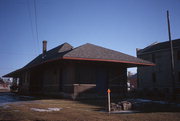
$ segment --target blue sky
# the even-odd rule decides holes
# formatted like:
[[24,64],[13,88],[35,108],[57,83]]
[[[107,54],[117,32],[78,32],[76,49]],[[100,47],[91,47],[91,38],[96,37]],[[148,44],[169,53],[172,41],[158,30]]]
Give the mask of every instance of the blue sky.
[[22,67],[42,52],[42,40],[48,40],[48,50],[53,48],[65,42],[69,43],[75,47],[86,43],[90,43],[98,45],[118,51],[131,55],[136,56],[136,48],[143,48],[156,41],[161,42],[168,40],[166,16],[166,10],[170,11],[172,39],[180,38],[180,0],[35,0],[36,2],[38,41],[37,38],[35,20],[34,0],[0,0],[0,72],[0,76]]

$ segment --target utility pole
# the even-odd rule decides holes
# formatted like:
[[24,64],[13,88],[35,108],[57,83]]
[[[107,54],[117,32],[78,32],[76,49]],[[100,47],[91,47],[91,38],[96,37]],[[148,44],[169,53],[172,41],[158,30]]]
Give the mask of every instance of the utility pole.
[[169,11],[167,11],[167,16],[168,30],[169,39],[170,45],[171,60],[171,68],[172,82],[172,99],[175,99],[176,98],[175,93],[175,72],[174,68],[175,66],[174,61],[174,57],[173,44],[171,38],[170,22],[169,17]]

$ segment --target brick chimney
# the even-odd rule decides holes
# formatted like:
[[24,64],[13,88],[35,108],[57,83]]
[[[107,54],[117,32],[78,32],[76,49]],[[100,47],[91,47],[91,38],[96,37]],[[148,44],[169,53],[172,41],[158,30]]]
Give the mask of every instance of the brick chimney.
[[43,42],[43,48],[42,52],[43,50],[42,55],[43,60],[44,59],[46,55],[47,47],[47,41],[45,40],[43,40],[42,44]]
[[43,53],[42,51],[43,55],[46,53],[47,49],[47,41],[45,40],[43,40]]

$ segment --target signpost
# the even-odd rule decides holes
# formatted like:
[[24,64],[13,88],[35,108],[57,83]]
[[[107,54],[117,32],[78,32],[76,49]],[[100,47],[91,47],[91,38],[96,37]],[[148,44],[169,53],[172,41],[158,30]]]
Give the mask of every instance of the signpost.
[[109,89],[107,90],[108,96],[108,110],[109,114],[111,110],[110,103],[110,96],[111,90]]

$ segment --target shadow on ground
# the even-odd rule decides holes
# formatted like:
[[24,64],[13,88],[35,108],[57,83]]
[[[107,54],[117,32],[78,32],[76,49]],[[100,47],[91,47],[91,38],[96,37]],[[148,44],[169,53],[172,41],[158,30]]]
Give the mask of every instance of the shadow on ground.
[[[132,111],[136,111],[142,113],[166,112],[180,112],[180,104],[175,101],[176,102],[169,101],[157,100],[144,99],[140,98],[136,98],[133,96],[128,96],[128,94],[124,95],[116,96],[118,95],[110,94],[112,95],[111,100],[111,102],[116,103],[123,101],[127,101],[131,102],[132,106]],[[99,109],[96,109],[96,111],[103,111],[101,110],[107,111],[108,104],[107,100],[107,94],[105,91],[103,96],[101,92],[101,94],[96,94],[99,95],[100,95],[101,98],[95,98],[98,96],[91,97],[89,99],[85,99],[81,98],[78,100],[79,102],[84,104],[93,105],[100,107]],[[80,97],[86,95],[92,95],[87,93],[93,92],[93,89],[82,92],[78,96]]]

